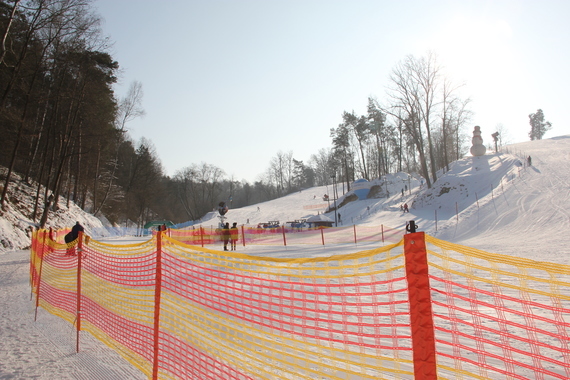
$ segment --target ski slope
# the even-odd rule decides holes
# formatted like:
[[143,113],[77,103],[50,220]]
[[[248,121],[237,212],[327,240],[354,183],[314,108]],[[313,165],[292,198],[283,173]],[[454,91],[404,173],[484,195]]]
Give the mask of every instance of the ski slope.
[[[479,158],[467,157],[453,163],[447,173],[443,173],[431,189],[421,188],[421,181],[401,174],[388,176],[388,190],[391,197],[356,201],[339,209],[344,226],[353,224],[375,226],[381,225],[403,228],[408,220],[416,220],[420,230],[441,239],[491,252],[563,264],[570,264],[569,238],[567,232],[570,222],[570,135],[545,140],[516,144],[508,147],[509,153],[489,154]],[[145,379],[142,373],[104,345],[87,334],[82,334],[81,352],[75,354],[75,332],[73,326],[41,309],[38,314],[38,321],[34,323],[34,307],[28,283],[29,251],[12,251],[0,255],[0,337],[2,341],[0,352],[0,379],[121,379]],[[272,220],[283,222],[304,218],[324,212],[329,203],[322,200],[324,194],[332,194],[331,185],[309,189],[267,202],[238,209],[229,209],[227,221],[253,225]],[[243,249],[244,253],[292,257],[354,252],[369,247],[345,245],[341,247],[284,247],[248,246]],[[215,213],[210,213],[201,220],[204,225],[216,225],[219,221]],[[399,206],[405,202],[414,206],[409,213],[402,213]],[[402,197],[401,190],[408,182],[412,189]],[[525,166],[525,158],[532,156],[532,166]],[[79,215],[71,215],[72,220],[81,220]],[[342,185],[338,185],[339,195],[343,193]],[[334,213],[327,214],[334,219]],[[121,242],[113,239],[115,245]]]

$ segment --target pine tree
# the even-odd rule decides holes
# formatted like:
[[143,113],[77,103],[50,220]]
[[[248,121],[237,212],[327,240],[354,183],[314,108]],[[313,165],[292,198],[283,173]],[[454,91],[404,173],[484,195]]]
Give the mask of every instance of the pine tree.
[[530,140],[541,140],[544,135],[552,126],[550,122],[544,120],[544,115],[542,110],[538,108],[537,112],[529,115],[529,120],[531,127],[529,134]]

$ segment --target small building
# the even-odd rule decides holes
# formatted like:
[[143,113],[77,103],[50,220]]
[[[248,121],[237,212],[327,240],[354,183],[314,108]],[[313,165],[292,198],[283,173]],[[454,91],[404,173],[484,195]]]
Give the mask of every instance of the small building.
[[159,230],[160,225],[161,226],[165,226],[168,228],[174,225],[175,224],[170,221],[148,221],[143,227],[143,228],[148,230],[152,229]]
[[321,227],[333,227],[334,222],[335,221],[323,214],[321,214],[310,217],[306,220],[311,226],[316,228]]

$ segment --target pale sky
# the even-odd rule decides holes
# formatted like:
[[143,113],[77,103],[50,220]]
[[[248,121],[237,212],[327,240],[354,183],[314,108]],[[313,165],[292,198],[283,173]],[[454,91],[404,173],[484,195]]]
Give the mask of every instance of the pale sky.
[[554,127],[544,137],[570,134],[569,89],[570,49],[570,0],[525,1],[377,0],[202,0],[151,1],[147,0],[94,0],[94,8],[103,19],[102,30],[114,43],[111,53],[121,68],[121,78],[115,89],[117,96],[124,96],[133,80],[141,82],[144,90],[143,107],[147,115],[128,124],[129,134],[135,141],[144,136],[153,142],[166,174],[172,176],[184,167],[203,162],[220,167],[230,179],[254,182],[269,166],[269,160],[279,152],[293,152],[293,157],[306,163],[319,149],[331,147],[330,129],[340,125],[343,111],[365,114],[369,95],[384,101],[391,70],[408,55],[424,56],[429,49],[435,51],[450,77],[458,83],[464,83],[463,96],[472,98],[471,109],[475,114],[468,128],[480,125],[484,144],[491,144],[491,135],[500,123],[508,133],[508,143],[527,141],[530,128],[528,115],[540,108]]

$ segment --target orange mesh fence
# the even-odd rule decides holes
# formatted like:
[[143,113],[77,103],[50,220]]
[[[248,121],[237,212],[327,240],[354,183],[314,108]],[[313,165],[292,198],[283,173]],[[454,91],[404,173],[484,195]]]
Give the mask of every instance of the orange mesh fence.
[[172,230],[173,238],[161,233],[144,243],[131,245],[110,245],[86,238],[68,246],[52,242],[44,231],[34,232],[31,253],[31,278],[38,305],[76,325],[78,330],[87,331],[117,351],[151,378],[178,379],[376,379],[565,379],[570,377],[569,325],[570,307],[570,268],[565,266],[490,254],[438,240],[420,233],[408,234],[405,239],[393,245],[350,254],[308,258],[274,258],[219,251],[182,243]]
[[[113,246],[90,240],[77,255],[67,255],[67,246],[48,241],[44,244],[33,244],[33,278],[40,305],[72,323],[79,314],[82,330],[88,331],[120,353],[150,377],[156,371],[156,378],[235,379],[321,378],[342,379],[357,376],[362,379],[409,378],[412,374],[409,314],[401,244],[376,249],[346,256],[306,259],[278,259],[226,253],[183,244],[161,234],[159,239],[139,245]],[[78,268],[81,267],[81,293],[78,297],[76,283]],[[160,246],[160,279],[156,274],[157,246]],[[81,300],[80,313],[76,314],[77,298]],[[159,281],[160,299],[155,292]],[[154,315],[158,304],[160,313]]]
[[[391,228],[383,225],[371,227],[352,225],[344,227],[296,228],[281,226],[273,228],[256,228],[240,226],[237,231],[237,243],[244,246],[249,245],[293,245],[302,244],[325,245],[333,245],[345,243],[386,242],[395,243],[399,241],[404,233],[404,229]],[[223,241],[223,229],[212,227],[194,226],[182,229],[169,229],[169,236],[186,244],[203,246],[207,245],[218,244]]]
[[537,261],[489,253],[439,240],[428,236],[428,257],[439,377],[453,379],[570,379],[570,266]]

